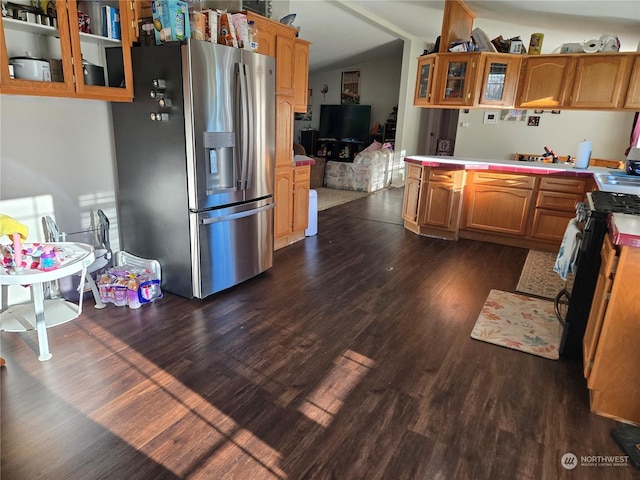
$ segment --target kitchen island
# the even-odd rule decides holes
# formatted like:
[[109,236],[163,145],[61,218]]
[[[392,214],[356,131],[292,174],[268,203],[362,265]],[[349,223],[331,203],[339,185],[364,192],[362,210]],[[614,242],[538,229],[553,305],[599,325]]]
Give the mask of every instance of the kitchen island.
[[568,164],[430,156],[412,156],[406,158],[406,177],[403,216],[405,228],[419,234],[453,240],[464,238],[553,252],[557,252],[569,221],[576,216],[576,204],[586,200],[586,193],[595,189],[640,194],[640,187],[608,184],[604,179],[622,172],[603,167],[590,167],[586,169],[577,169]]

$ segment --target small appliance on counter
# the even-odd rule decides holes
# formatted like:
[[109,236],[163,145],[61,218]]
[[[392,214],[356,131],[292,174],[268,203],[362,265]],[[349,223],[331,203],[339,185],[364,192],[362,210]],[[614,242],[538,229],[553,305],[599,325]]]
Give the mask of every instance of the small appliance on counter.
[[627,174],[640,176],[640,148],[631,148],[627,156],[626,160],[625,169]]

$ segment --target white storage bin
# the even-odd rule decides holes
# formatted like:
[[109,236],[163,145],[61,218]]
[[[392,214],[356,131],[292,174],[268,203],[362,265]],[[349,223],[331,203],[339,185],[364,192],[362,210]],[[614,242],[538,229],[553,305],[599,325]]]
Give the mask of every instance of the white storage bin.
[[308,224],[308,226],[305,232],[305,236],[312,236],[317,234],[318,216],[318,210],[317,191],[311,188],[309,191]]

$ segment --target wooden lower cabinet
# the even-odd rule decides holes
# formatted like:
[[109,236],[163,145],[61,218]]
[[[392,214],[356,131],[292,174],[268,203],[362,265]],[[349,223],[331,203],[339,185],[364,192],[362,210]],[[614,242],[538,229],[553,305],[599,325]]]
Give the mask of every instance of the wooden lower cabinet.
[[576,204],[585,200],[586,190],[592,187],[590,178],[562,175],[506,173],[483,170],[479,171],[452,170],[445,167],[428,167],[408,163],[403,208],[403,216],[405,228],[419,234],[449,239],[465,238],[527,248],[557,252],[569,223],[576,215]]
[[465,228],[512,235],[525,236],[527,229],[530,207],[533,195],[533,191],[514,188],[473,185],[468,191],[468,198],[467,209],[464,224]]
[[574,212],[570,212],[551,210],[536,208],[534,212],[530,236],[536,239],[552,241],[561,243],[570,220],[576,216]]
[[423,235],[449,239],[457,239],[462,203],[462,191],[466,174],[465,170],[452,170],[444,168],[428,167],[418,167],[411,165],[405,186],[405,196],[403,204],[403,216],[406,228]]
[[405,182],[405,189],[403,203],[403,219],[410,224],[417,226],[418,214],[418,208],[423,167],[411,164],[407,164],[407,178]]
[[[537,195],[537,199],[533,219],[531,233],[532,238],[557,242],[561,242],[564,236],[565,231],[570,220],[576,216],[576,206],[578,202],[584,201],[584,192],[586,181],[582,180],[581,193],[565,193],[561,191],[552,191],[540,190]],[[558,189],[565,188],[565,190],[576,189],[575,184],[563,184],[561,178],[556,184]],[[541,184],[541,188],[545,185]]]
[[305,231],[308,226],[308,216],[310,181],[310,165],[295,167],[276,167],[275,176],[275,199],[276,205],[274,219],[274,249],[278,249],[305,238]]
[[637,287],[637,280],[640,276],[640,248],[625,246],[613,246],[607,235],[603,244],[601,269],[583,343],[584,349],[584,369],[590,394],[590,405],[593,412],[622,421],[640,424],[640,376],[637,369],[640,361],[640,291]]

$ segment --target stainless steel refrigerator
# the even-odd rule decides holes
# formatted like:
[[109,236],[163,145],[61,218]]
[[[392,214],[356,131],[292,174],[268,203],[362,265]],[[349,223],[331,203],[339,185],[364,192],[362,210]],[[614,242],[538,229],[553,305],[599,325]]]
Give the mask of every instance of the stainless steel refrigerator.
[[131,103],[112,103],[112,110],[117,163],[119,222],[123,250],[141,257],[158,260],[162,268],[162,289],[182,296],[202,298],[242,282],[270,268],[273,260],[275,65],[273,58],[243,50],[190,39],[186,44],[167,44],[155,47],[134,47],[132,53],[135,100]]

